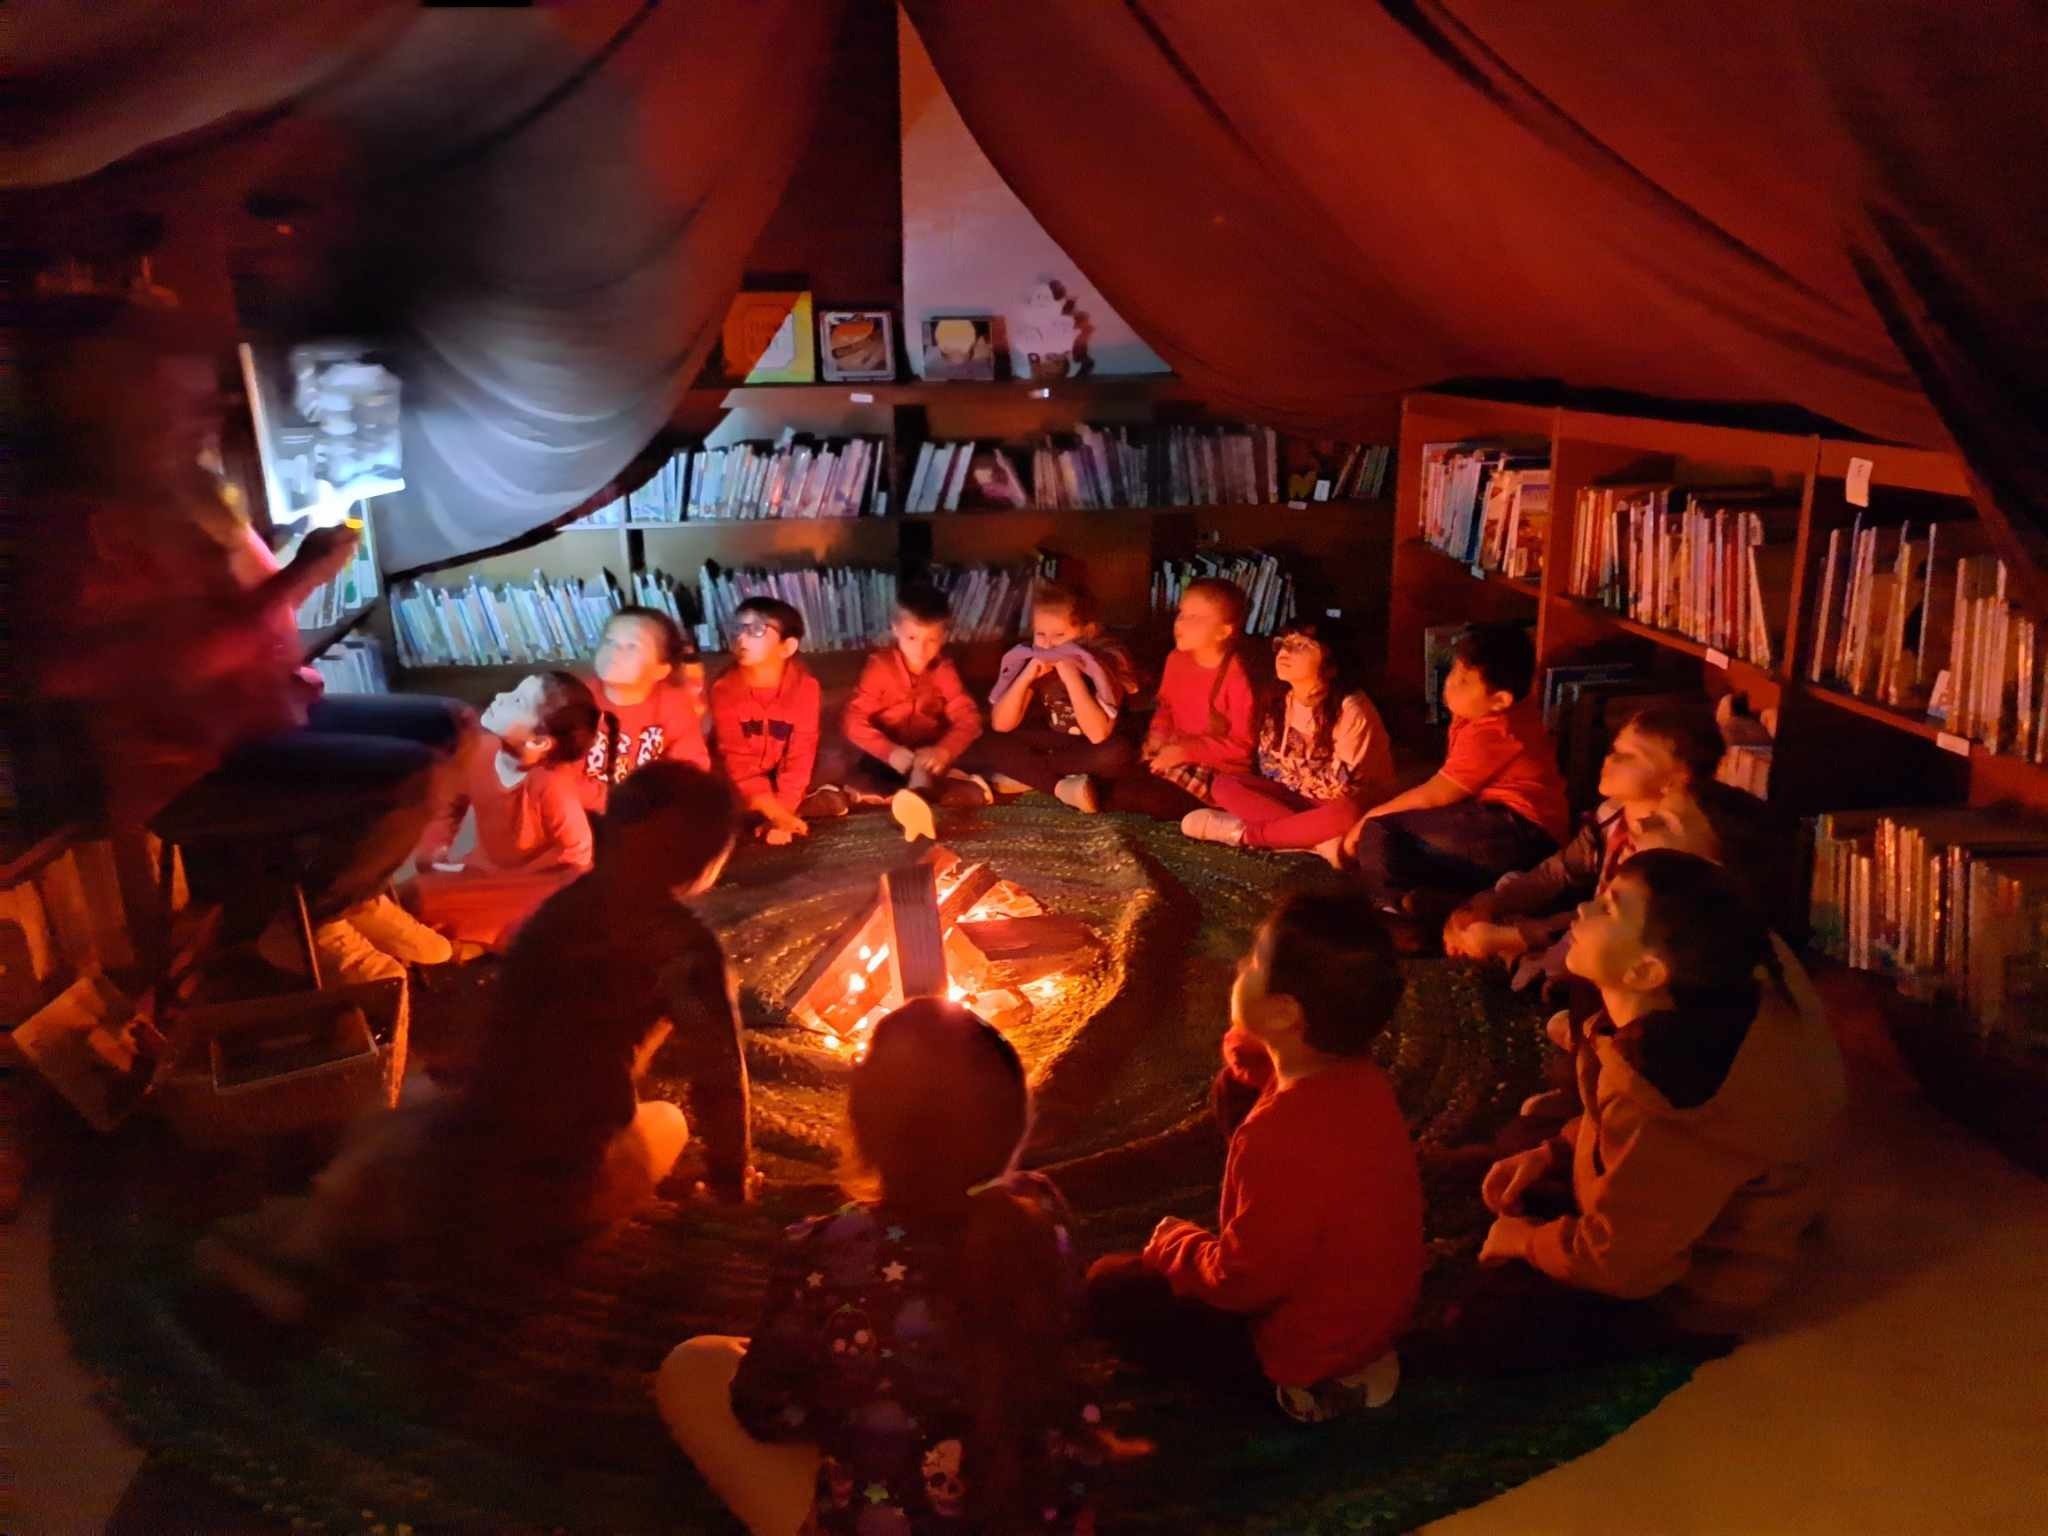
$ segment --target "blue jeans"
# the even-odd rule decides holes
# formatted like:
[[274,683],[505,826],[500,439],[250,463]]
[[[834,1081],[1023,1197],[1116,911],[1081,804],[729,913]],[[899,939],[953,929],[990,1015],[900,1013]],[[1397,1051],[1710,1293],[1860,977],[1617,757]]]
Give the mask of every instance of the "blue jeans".
[[1402,911],[1404,898],[1415,895],[1431,905],[1457,902],[1494,884],[1503,874],[1529,869],[1557,851],[1557,844],[1542,828],[1502,805],[1471,798],[1442,807],[1409,811],[1365,821],[1356,852],[1361,878],[1370,897],[1384,910]]

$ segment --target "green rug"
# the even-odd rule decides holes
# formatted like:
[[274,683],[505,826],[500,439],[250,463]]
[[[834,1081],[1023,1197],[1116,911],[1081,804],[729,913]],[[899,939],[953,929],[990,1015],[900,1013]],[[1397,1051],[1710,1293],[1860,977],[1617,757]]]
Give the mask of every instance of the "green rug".
[[[449,1276],[378,1287],[318,1330],[287,1338],[258,1332],[191,1286],[187,1266],[194,1237],[214,1216],[244,1207],[294,1174],[250,1160],[201,1160],[138,1127],[68,1186],[58,1214],[54,1284],[76,1350],[150,1454],[199,1474],[284,1528],[341,1532],[621,1533],[731,1528],[664,1436],[647,1400],[647,1377],[674,1342],[694,1332],[749,1329],[772,1235],[786,1222],[825,1207],[842,1065],[775,1022],[786,993],[829,935],[873,897],[876,874],[905,851],[892,823],[858,816],[787,850],[750,849],[704,906],[742,974],[763,1159],[776,1182],[760,1207],[741,1212],[665,1203],[570,1255],[511,1274]],[[1137,1243],[1164,1210],[1212,1219],[1220,1151],[1197,1128],[1236,957],[1279,892],[1336,879],[1314,861],[1191,844],[1171,826],[1025,804],[945,818],[942,839],[1102,933],[1105,952],[1065,1007],[1046,1011],[1020,1039],[1042,1106],[1032,1161],[1057,1167],[1091,1252]],[[1110,1530],[1322,1532],[1397,1531],[1476,1502],[1591,1448],[1639,1417],[1690,1374],[1685,1361],[1658,1359],[1503,1384],[1411,1378],[1390,1414],[1305,1431],[1268,1412],[1216,1405],[1123,1376],[1103,1384],[1115,1427],[1158,1443],[1112,1490]],[[1381,1053],[1420,1143],[1450,1145],[1490,1133],[1540,1081],[1541,1037],[1533,1012],[1463,965],[1414,963],[1409,1001]],[[1486,1221],[1469,1172],[1431,1183],[1429,1295],[1469,1264]],[[423,1052],[460,1052],[461,987],[422,993],[414,1024]]]

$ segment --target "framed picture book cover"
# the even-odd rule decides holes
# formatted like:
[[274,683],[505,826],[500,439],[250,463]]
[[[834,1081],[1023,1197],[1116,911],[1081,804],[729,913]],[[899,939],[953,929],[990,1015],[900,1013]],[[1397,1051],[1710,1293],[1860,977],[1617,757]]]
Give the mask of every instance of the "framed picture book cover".
[[826,382],[890,382],[896,378],[893,318],[886,309],[821,310],[818,321],[819,349],[822,377]]
[[815,335],[812,322],[812,295],[807,291],[747,291],[736,295],[724,322],[721,347],[724,376],[730,382],[750,384],[785,383],[812,383],[816,377]]
[[1008,351],[1000,320],[992,315],[929,317],[922,322],[922,346],[923,376],[929,380],[968,381],[994,381],[998,376],[998,355]]

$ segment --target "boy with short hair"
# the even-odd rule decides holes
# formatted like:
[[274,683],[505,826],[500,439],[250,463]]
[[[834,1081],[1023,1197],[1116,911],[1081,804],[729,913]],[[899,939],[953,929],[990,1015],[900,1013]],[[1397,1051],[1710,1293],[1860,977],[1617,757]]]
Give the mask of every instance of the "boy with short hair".
[[986,785],[953,767],[983,730],[979,707],[963,685],[954,661],[944,653],[952,617],[946,594],[922,582],[900,589],[892,625],[892,645],[870,652],[842,717],[843,738],[828,788],[841,788],[855,801],[879,802],[905,790],[934,798],[941,805],[986,805],[993,798]]
[[1303,1422],[1387,1403],[1399,1382],[1399,1360],[1393,1346],[1417,1303],[1423,1266],[1422,1195],[1413,1144],[1391,1087],[1369,1052],[1400,1004],[1405,987],[1388,940],[1370,911],[1357,899],[1307,894],[1289,897],[1263,926],[1234,983],[1219,1104],[1227,1081],[1252,1101],[1231,1135],[1215,1234],[1175,1216],[1161,1220],[1142,1253],[1107,1255],[1088,1273],[1089,1303],[1095,1326],[1138,1363],[1231,1386],[1270,1384],[1285,1412]]
[[1576,836],[1555,854],[1534,867],[1506,875],[1453,912],[1443,930],[1445,953],[1478,960],[1535,958],[1517,977],[1518,983],[1562,970],[1562,947],[1557,947],[1578,903],[1598,890],[1636,849],[1638,833],[1674,795],[1690,795],[1693,787],[1711,782],[1724,748],[1719,729],[1708,711],[1660,701],[1637,710],[1613,737],[1599,778],[1600,807],[1585,817]]
[[600,714],[598,730],[585,758],[581,798],[588,812],[603,813],[609,791],[651,761],[672,760],[707,769],[711,762],[703,733],[701,702],[683,676],[695,661],[695,644],[670,615],[656,608],[627,604],[608,618],[593,660],[591,690]]
[[[1443,918],[1457,901],[1492,884],[1507,872],[1529,868],[1556,851],[1570,831],[1566,793],[1551,740],[1530,693],[1536,659],[1529,636],[1519,624],[1470,626],[1456,641],[1442,697],[1452,717],[1444,764],[1429,780],[1369,810],[1347,835],[1345,853],[1357,861],[1367,892],[1381,910],[1408,919]],[[1403,927],[1399,937],[1413,939],[1413,927]]]
[[721,765],[740,796],[744,810],[757,819],[754,832],[771,845],[785,845],[809,832],[808,817],[845,815],[848,803],[836,789],[810,794],[810,783],[818,751],[821,692],[818,682],[797,657],[806,630],[801,614],[791,604],[769,597],[749,597],[737,606],[731,636],[734,665],[719,677],[710,689],[713,733]]
[[1599,989],[1601,1005],[1575,1058],[1581,1114],[1544,1145],[1497,1162],[1484,1177],[1482,1197],[1497,1216],[1480,1255],[1482,1265],[1526,1264],[1536,1273],[1511,1269],[1466,1301],[1452,1327],[1468,1349],[1504,1368],[1534,1368],[1610,1353],[1680,1332],[1726,1332],[1746,1322],[1788,1279],[1799,1237],[1818,1215],[1846,1098],[1840,1054],[1807,979],[1729,873],[1697,855],[1655,849],[1634,856],[1580,912],[1571,930],[1567,967]]

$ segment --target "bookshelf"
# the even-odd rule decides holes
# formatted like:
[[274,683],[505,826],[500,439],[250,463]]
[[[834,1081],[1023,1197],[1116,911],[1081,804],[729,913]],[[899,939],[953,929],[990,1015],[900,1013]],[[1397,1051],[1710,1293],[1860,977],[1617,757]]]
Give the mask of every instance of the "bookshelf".
[[[667,429],[625,473],[578,512],[604,505],[644,479],[676,449],[772,440],[787,429],[821,438],[868,437],[883,443],[882,485],[891,508],[886,516],[682,520],[560,528],[544,541],[428,573],[428,585],[462,586],[474,574],[487,584],[525,581],[537,569],[550,580],[612,578],[630,593],[635,572],[660,571],[693,588],[705,564],[798,568],[814,565],[876,567],[911,574],[933,565],[1023,565],[1045,550],[1060,554],[1064,572],[1095,591],[1110,626],[1128,631],[1149,625],[1152,576],[1161,562],[1215,549],[1258,547],[1279,555],[1296,581],[1302,608],[1342,608],[1364,638],[1384,632],[1386,501],[1333,500],[1296,508],[1275,502],[1070,509],[1024,508],[907,514],[899,512],[921,444],[971,440],[1015,446],[1080,427],[1234,427],[1241,417],[1207,410],[1182,381],[1167,374],[1050,381],[852,383],[713,387],[688,390],[677,403]],[[404,668],[401,687],[445,685],[450,668]],[[1307,462],[1304,444],[1282,438],[1282,463]]]
[[[1979,843],[2021,837],[2048,812],[2048,766],[1958,735],[1926,712],[1844,684],[1828,650],[1839,643],[1839,613],[1822,635],[1822,594],[1846,589],[1828,580],[1828,544],[1847,547],[1853,530],[1936,531],[1945,548],[2005,553],[1976,518],[1964,469],[1951,454],[1846,439],[1426,393],[1405,400],[1397,462],[1385,708],[1420,711],[1426,626],[1497,619],[1534,622],[1539,669],[1607,659],[1635,662],[1659,688],[1742,695],[1753,712],[1778,711],[1767,799],[1793,818],[1894,807],[1991,811],[1969,821]],[[1747,482],[1795,511],[1782,610],[1764,601],[1773,664],[1755,664],[1568,591],[1580,489],[1659,480],[1720,487]],[[1880,1022],[1931,1101],[2036,1171],[2048,1171],[2048,1142],[2038,1110],[2048,1079],[2038,1022],[1990,1029],[1979,1021],[1976,971],[1962,989],[1943,982],[1926,961],[1879,956],[1866,970],[1815,955],[1810,966],[1835,1006]],[[1518,581],[1475,570],[1425,541],[1425,444],[1484,441],[1549,457],[1548,500],[1540,578]],[[1853,459],[1869,462],[1867,506],[1851,505],[1847,483]],[[1939,583],[1925,589],[1916,622],[1924,633],[1942,594]],[[2037,952],[2005,984],[2034,985],[2044,962]],[[1973,953],[1981,938],[1973,893],[1963,941]],[[1897,881],[1904,857],[1884,853],[1876,861]],[[2019,611],[2017,580],[2003,598]],[[1937,629],[1931,655],[1946,657]]]
[[[1808,677],[1829,533],[1862,519],[1864,526],[1935,522],[1960,529],[1974,523],[1965,471],[1952,455],[1878,443],[1426,393],[1405,400],[1397,463],[1386,691],[1394,703],[1421,704],[1423,628],[1453,622],[1534,620],[1539,668],[1610,656],[1638,660],[1662,680],[1696,679],[1705,695],[1742,694],[1753,711],[1779,711],[1770,794],[1771,803],[1799,815],[1852,805],[2016,802],[2048,811],[2048,766],[1956,739],[1937,720]],[[1579,490],[1616,479],[1674,479],[1696,485],[1734,484],[1744,477],[1797,500],[1797,520],[1785,612],[1768,614],[1774,663],[1766,668],[1567,591]],[[1531,582],[1478,571],[1423,541],[1424,444],[1481,439],[1549,455],[1549,517],[1541,577]],[[1853,458],[1871,462],[1869,508],[1850,507],[1844,484]]]

